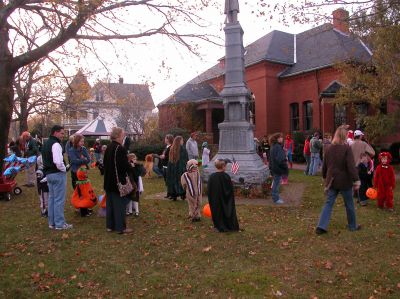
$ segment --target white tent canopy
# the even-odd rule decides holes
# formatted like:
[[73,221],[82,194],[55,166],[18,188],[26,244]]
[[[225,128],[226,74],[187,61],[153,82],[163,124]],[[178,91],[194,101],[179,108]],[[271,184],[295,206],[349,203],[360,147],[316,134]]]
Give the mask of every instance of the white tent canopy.
[[80,134],[84,136],[109,136],[111,132],[112,128],[116,126],[112,121],[108,120],[105,119],[99,116],[93,120],[76,132],[75,134]]

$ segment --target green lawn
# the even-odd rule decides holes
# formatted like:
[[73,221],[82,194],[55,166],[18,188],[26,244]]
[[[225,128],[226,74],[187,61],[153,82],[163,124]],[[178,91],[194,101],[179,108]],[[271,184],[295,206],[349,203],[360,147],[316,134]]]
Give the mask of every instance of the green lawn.
[[[291,182],[305,182],[306,188],[301,206],[289,208],[264,206],[238,206],[237,211],[243,232],[224,234],[213,232],[209,218],[193,224],[187,220],[187,203],[181,201],[173,202],[148,199],[141,202],[141,214],[139,218],[128,218],[129,224],[137,233],[130,235],[119,235],[105,231],[105,219],[94,216],[85,219],[76,215],[68,200],[66,207],[66,220],[74,225],[74,229],[67,231],[52,231],[47,228],[47,220],[40,217],[36,190],[24,188],[22,195],[14,197],[10,202],[0,201],[0,298],[99,298],[166,297],[271,298],[389,298],[400,298],[400,219],[398,211],[390,213],[376,209],[374,202],[365,208],[357,208],[358,222],[364,226],[361,231],[351,233],[345,229],[346,221],[342,200],[338,200],[327,235],[315,236],[314,230],[324,200],[320,177],[306,177],[299,171],[293,171],[290,176]],[[162,192],[164,188],[162,179],[146,179],[144,183],[146,195]],[[96,170],[90,170],[90,177],[96,191],[101,192],[101,178]],[[400,209],[397,201],[400,192],[396,191],[395,208]],[[69,200],[72,191],[69,183]]]

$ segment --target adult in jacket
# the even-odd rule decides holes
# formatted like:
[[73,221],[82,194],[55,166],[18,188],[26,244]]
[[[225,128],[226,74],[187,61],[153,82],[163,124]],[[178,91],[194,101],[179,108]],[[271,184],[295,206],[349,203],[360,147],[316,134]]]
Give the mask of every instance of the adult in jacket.
[[181,199],[185,199],[185,193],[186,193],[181,184],[181,177],[184,172],[186,172],[186,164],[188,161],[188,154],[183,144],[183,136],[177,136],[174,140],[169,153],[169,160],[167,170],[167,185],[168,193],[172,200],[176,200],[179,195]]
[[353,189],[358,190],[360,186],[360,183],[357,170],[355,165],[352,151],[346,142],[347,134],[347,130],[345,126],[341,126],[336,131],[332,143],[326,151],[323,163],[322,174],[325,181],[326,201],[321,213],[318,225],[316,229],[316,234],[321,234],[326,233],[332,212],[333,206],[338,195],[340,192],[344,200],[349,230],[354,231],[360,229],[360,225],[357,225],[353,196]]
[[126,221],[126,206],[129,201],[129,197],[121,197],[119,191],[117,183],[126,184],[126,179],[130,165],[128,161],[127,151],[122,144],[125,136],[125,133],[123,129],[115,126],[112,130],[110,137],[112,142],[107,148],[104,155],[104,189],[106,193],[106,227],[108,232],[116,231],[118,234],[131,233],[132,229],[127,228]]
[[275,204],[283,204],[284,202],[279,195],[279,188],[281,183],[282,177],[288,175],[288,167],[287,163],[286,154],[283,148],[283,137],[282,133],[275,133],[270,136],[269,143],[271,145],[270,154],[270,158],[269,165],[271,173],[273,177],[272,190],[272,199]]
[[[88,169],[90,161],[90,157],[87,150],[84,146],[84,138],[82,134],[78,134],[74,136],[74,137],[72,146],[68,148],[68,153],[67,153],[71,167],[71,179],[72,187],[75,191],[77,179],[78,181],[77,173],[79,169],[82,165],[86,166]],[[86,208],[80,208],[80,213],[82,217],[90,215],[92,213]]]

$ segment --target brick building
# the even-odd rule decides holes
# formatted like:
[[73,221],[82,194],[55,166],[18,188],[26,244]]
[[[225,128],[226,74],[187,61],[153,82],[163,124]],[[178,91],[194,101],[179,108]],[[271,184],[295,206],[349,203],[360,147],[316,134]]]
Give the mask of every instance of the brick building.
[[[334,66],[339,62],[348,60],[367,61],[371,58],[372,52],[361,40],[349,32],[348,20],[348,11],[339,8],[332,13],[333,24],[328,23],[303,32],[299,34],[292,34],[275,30],[262,37],[245,48],[245,73],[247,85],[252,94],[250,118],[255,126],[254,135],[259,138],[277,131],[286,133],[296,131],[306,132],[318,129],[325,133],[333,133],[336,127],[344,123],[349,124],[353,128],[361,127],[350,108],[333,104],[332,100],[341,86],[340,73]],[[224,62],[223,57],[218,63],[174,92],[171,96],[159,104],[159,123],[160,129],[164,130],[181,125],[171,110],[173,106],[191,103],[195,105],[199,115],[203,120],[203,129],[216,144],[218,140],[218,123],[223,121],[223,109],[222,100],[218,94],[223,89],[224,81]],[[360,115],[373,113],[372,109],[366,104],[361,103],[354,106]],[[400,135],[385,138],[382,142],[389,143],[400,140]],[[389,113],[397,108],[394,103],[388,102],[386,109]]]

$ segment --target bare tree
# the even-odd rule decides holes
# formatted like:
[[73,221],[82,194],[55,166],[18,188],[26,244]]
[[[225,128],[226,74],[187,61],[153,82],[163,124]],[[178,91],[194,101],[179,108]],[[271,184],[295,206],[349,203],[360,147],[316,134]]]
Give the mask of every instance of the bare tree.
[[[201,28],[203,24],[196,11],[212,4],[213,0],[181,1],[167,0],[163,1],[147,0],[126,1],[116,0],[78,0],[74,1],[62,0],[0,0],[0,128],[0,160],[4,159],[6,146],[14,105],[14,92],[13,83],[16,73],[22,68],[45,57],[60,47],[64,47],[69,40],[74,39],[79,47],[85,51],[89,50],[93,47],[92,42],[98,40],[128,40],[160,34],[164,35],[188,48],[192,52],[197,51],[192,39],[199,39],[209,41],[211,37],[197,33],[187,32],[186,27],[180,28],[178,24],[191,22]],[[33,24],[42,29],[40,40],[35,42],[29,30],[29,24]],[[17,46],[23,43],[22,40],[32,40],[32,49]],[[148,18],[142,17],[145,10],[154,16],[151,23]],[[21,27],[21,22],[27,25]]]
[[145,106],[148,106],[144,99],[140,98],[133,94],[132,94],[125,99],[116,100],[119,102],[119,106],[124,108],[120,110],[120,112],[116,120],[117,125],[123,128],[127,132],[129,132],[137,136],[143,135],[144,131],[144,126],[145,120],[151,110]]

